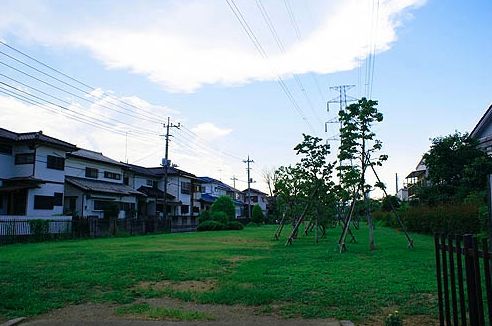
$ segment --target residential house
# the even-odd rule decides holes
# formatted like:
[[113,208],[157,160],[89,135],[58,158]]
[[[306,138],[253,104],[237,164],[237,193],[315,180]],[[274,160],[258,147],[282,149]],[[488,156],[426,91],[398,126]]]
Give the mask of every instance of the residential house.
[[[146,197],[139,197],[138,208],[138,215],[144,217],[163,217],[164,197],[163,184],[163,171],[159,168],[146,168],[141,166],[130,164],[126,164],[126,171],[124,171],[124,183],[136,190],[146,195]],[[176,215],[177,206],[181,203],[176,200],[176,196],[171,195],[168,190],[166,201],[168,209],[167,213],[171,216]]]
[[429,184],[427,179],[428,175],[428,170],[425,164],[424,157],[419,162],[415,170],[410,173],[406,178],[406,187],[408,195],[408,200],[412,200],[417,199],[415,191],[418,187],[423,186]]
[[[198,216],[200,212],[201,182],[197,176],[191,173],[179,169],[175,167],[168,167],[168,173],[167,192],[171,200],[167,202],[167,215],[172,217],[171,225],[178,229],[181,226],[187,228],[195,227],[198,222]],[[164,174],[165,172],[163,167],[157,167],[153,168],[146,168],[160,178],[159,179],[158,189],[164,189]]]
[[65,167],[65,210],[74,216],[91,217],[103,218],[109,209],[117,211],[118,218],[131,218],[136,217],[136,213],[138,198],[147,196],[140,192],[125,184],[123,177],[126,165],[103,155],[102,153],[83,149],[79,149],[67,154],[67,163]]
[[250,188],[248,192],[248,189],[247,189],[243,191],[244,197],[245,195],[245,200],[244,200],[246,207],[249,203],[253,206],[257,204],[259,205],[265,215],[267,214],[267,198],[269,195],[261,191],[256,189]]
[[43,218],[63,215],[64,185],[66,166],[66,155],[76,150],[76,146],[61,140],[43,134],[42,131],[36,132],[18,133],[0,128],[0,216],[22,216],[30,218]]
[[474,128],[470,134],[470,136],[478,140],[479,144],[479,148],[486,152],[488,155],[492,155],[492,105],[490,105],[482,117]]
[[244,206],[244,197],[243,193],[239,190],[226,184],[219,180],[213,178],[207,177],[199,177],[202,183],[201,188],[202,192],[201,197],[201,209],[206,210],[210,208],[210,207],[217,198],[221,196],[229,196],[233,201],[236,211],[236,218],[243,216]]

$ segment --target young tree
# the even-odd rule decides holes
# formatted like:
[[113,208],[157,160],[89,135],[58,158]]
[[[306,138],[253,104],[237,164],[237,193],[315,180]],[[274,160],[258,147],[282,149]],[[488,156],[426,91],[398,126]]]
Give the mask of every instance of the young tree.
[[260,206],[257,203],[255,206],[254,204],[252,211],[252,215],[251,222],[258,224],[263,224],[265,220],[265,217],[262,211]]
[[[377,101],[370,100],[363,98],[339,112],[339,119],[341,123],[340,134],[341,141],[338,158],[341,163],[338,169],[338,176],[340,180],[340,185],[338,189],[339,196],[342,202],[346,202],[352,199],[352,205],[345,221],[345,226],[339,241],[342,250],[344,250],[344,244],[349,225],[358,196],[362,193],[366,208],[366,216],[369,229],[369,246],[371,250],[375,250],[374,226],[370,212],[369,203],[369,193],[372,188],[366,181],[366,174],[367,168],[376,165],[380,165],[387,159],[387,155],[380,155],[376,158],[373,158],[382,147],[381,141],[375,138],[373,127],[375,123],[383,122],[383,115],[377,109]],[[383,187],[385,186],[379,183],[375,186]]]
[[210,214],[214,220],[216,216],[220,216],[221,219],[225,219],[224,223],[227,223],[227,221],[232,221],[236,220],[236,211],[232,199],[228,196],[220,196],[212,205],[210,209]]

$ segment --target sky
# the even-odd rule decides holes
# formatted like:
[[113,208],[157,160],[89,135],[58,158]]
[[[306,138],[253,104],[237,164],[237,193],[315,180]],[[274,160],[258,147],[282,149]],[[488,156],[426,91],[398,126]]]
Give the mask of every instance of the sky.
[[[339,85],[356,85],[347,94],[354,97],[368,96],[378,101],[385,120],[375,129],[389,159],[379,171],[391,194],[395,191],[395,173],[399,175],[401,185],[405,176],[416,166],[422,154],[428,150],[431,138],[459,131],[471,131],[492,101],[492,25],[492,2],[486,0],[449,2],[433,0],[296,0],[82,1],[2,1],[2,17],[0,21],[0,41],[39,60],[34,61],[0,43],[0,127],[19,132],[39,130],[82,147],[98,151],[115,159],[145,166],[159,166],[164,154],[163,123],[168,117],[181,128],[171,128],[170,160],[181,168],[197,175],[214,177],[232,185],[231,177],[237,176],[236,188],[246,189],[246,166],[243,162],[249,155],[254,161],[252,167],[253,187],[266,190],[261,171],[297,161],[293,148],[306,132],[328,140],[337,134],[336,125],[330,123],[325,133],[325,122],[336,117],[338,107],[332,104],[327,112],[327,101],[339,95],[329,88]],[[336,154],[336,141],[331,140],[332,160]],[[46,64],[73,78],[59,74],[38,62]]]

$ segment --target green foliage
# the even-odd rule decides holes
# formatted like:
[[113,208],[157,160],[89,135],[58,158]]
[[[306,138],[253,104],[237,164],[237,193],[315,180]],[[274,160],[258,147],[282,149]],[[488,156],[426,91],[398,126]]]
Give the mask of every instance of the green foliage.
[[226,213],[222,211],[212,211],[210,212],[211,220],[224,224],[226,224],[228,221],[228,217]]
[[39,241],[43,240],[49,236],[49,220],[35,219],[34,220],[30,220],[28,221],[30,228],[31,233],[34,237],[34,240]]
[[463,134],[457,132],[447,136],[434,138],[429,152],[424,155],[424,160],[428,170],[428,175],[427,179],[431,182],[417,189],[417,195],[421,204],[435,205],[440,203],[453,202],[463,202],[471,193],[483,195],[480,202],[485,203],[487,186],[487,175],[492,173],[492,158],[482,151],[477,146],[477,140],[470,137],[467,133]]
[[257,204],[253,206],[251,220],[254,223],[259,224],[263,224],[265,219],[265,217],[261,208],[258,204]]
[[[229,196],[220,196],[212,205],[210,211],[213,219],[222,222],[223,217],[225,216],[225,221],[222,223],[226,223],[228,221],[234,221],[236,218],[236,213],[234,204],[232,200]],[[222,214],[216,214],[218,213],[224,213]]]
[[396,209],[400,207],[401,206],[401,202],[399,198],[395,196],[390,195],[388,196],[383,198],[381,205],[381,209],[384,211],[388,212],[392,210],[393,208]]
[[242,230],[244,228],[243,224],[237,221],[231,221],[226,224],[226,229],[229,230]]
[[214,220],[210,220],[199,224],[197,228],[197,231],[215,231],[224,230],[226,226],[224,224]]
[[202,223],[207,221],[212,220],[212,218],[209,210],[204,210],[200,213],[199,218],[199,223]]
[[275,171],[274,179],[274,183],[276,199],[277,218],[281,219],[284,214],[286,214],[286,221],[291,221],[299,216],[303,211],[305,206],[309,204],[309,208],[306,214],[305,220],[316,219],[322,224],[334,219],[335,195],[333,191],[334,184],[331,179],[334,163],[327,160],[330,150],[329,145],[323,142],[321,138],[303,134],[303,141],[294,148],[296,155],[300,156],[300,161],[293,166],[281,167]]
[[[453,234],[463,234],[470,233],[477,234],[484,230],[484,225],[483,214],[477,205],[466,204],[447,204],[432,207],[426,206],[411,207],[405,210],[399,210],[398,214],[409,231],[414,232],[429,234],[436,232],[441,232]],[[373,217],[377,220],[382,221],[385,225],[398,228],[399,226],[392,212],[374,212]]]
[[[341,255],[334,249],[333,238],[338,231],[320,239],[320,246],[313,246],[311,237],[300,236],[295,245],[285,250],[284,241],[276,242],[269,240],[276,227],[268,225],[256,228],[246,228],[241,231],[181,233],[139,236],[128,238],[105,238],[93,240],[75,240],[0,246],[0,285],[0,320],[26,316],[35,316],[67,306],[91,302],[139,304],[146,298],[167,296],[203,304],[246,305],[265,312],[275,304],[275,312],[283,317],[324,318],[349,319],[360,325],[394,307],[405,312],[405,316],[420,315],[436,319],[437,313],[433,238],[426,235],[412,235],[418,245],[412,250],[408,250],[402,234],[390,228],[380,227],[376,229],[379,244],[384,250],[369,252],[363,244],[367,239],[367,227],[363,223],[357,236],[360,244],[353,244],[345,255]],[[138,284],[167,281],[174,283],[191,280],[215,282],[214,290],[204,291],[162,289],[157,287],[141,288]]]
[[390,314],[385,318],[384,325],[387,326],[401,326],[403,325],[403,321],[398,311],[394,311],[396,312]]
[[[340,134],[341,142],[338,157],[339,161],[344,162],[351,162],[351,164],[342,164],[337,167],[340,185],[337,189],[342,202],[350,200],[355,189],[360,185],[362,190],[367,191],[372,187],[363,179],[367,166],[374,165],[381,166],[383,162],[387,160],[387,155],[382,155],[376,156],[378,152],[382,149],[382,142],[374,137],[377,135],[372,130],[375,123],[379,123],[383,121],[383,115],[377,109],[377,101],[362,98],[357,102],[350,105],[345,110],[339,111],[339,119],[341,123]],[[381,184],[374,184],[378,187],[385,187]]]

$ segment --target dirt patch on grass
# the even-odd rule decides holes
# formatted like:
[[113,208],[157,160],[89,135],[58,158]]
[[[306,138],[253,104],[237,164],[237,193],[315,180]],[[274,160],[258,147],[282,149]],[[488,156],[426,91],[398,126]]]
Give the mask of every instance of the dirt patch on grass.
[[[435,326],[439,325],[439,321],[431,316],[425,315],[412,315],[410,316],[403,316],[403,324],[406,326]],[[384,324],[384,316],[379,318],[373,318],[361,324],[363,326],[379,326]]]
[[[103,304],[84,304],[65,307],[40,316],[26,323],[26,325],[38,326],[51,325],[63,325],[67,324],[74,325],[99,324],[122,325],[141,325],[134,323],[130,324],[129,321],[148,320],[159,320],[160,325],[178,325],[182,326],[195,325],[235,325],[252,326],[261,325],[284,326],[304,325],[309,326],[341,326],[335,319],[283,319],[266,311],[261,312],[261,307],[256,307],[237,305],[199,304],[191,302],[185,302],[170,298],[154,298],[152,299],[142,299],[127,305]],[[133,314],[126,314],[120,312],[131,311],[135,307],[142,307],[149,311],[158,312],[157,318],[151,314],[149,318],[139,313]],[[176,312],[183,313],[185,317],[193,314],[197,318],[184,319],[174,318]],[[172,318],[165,317],[170,315]]]
[[147,290],[156,290],[160,291],[164,290],[169,289],[176,291],[181,291],[204,292],[210,291],[217,288],[216,281],[212,280],[204,280],[200,281],[196,280],[180,281],[176,281],[164,280],[157,282],[140,282],[137,286],[137,288]]

